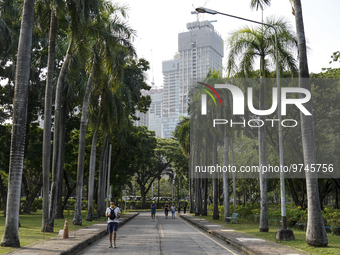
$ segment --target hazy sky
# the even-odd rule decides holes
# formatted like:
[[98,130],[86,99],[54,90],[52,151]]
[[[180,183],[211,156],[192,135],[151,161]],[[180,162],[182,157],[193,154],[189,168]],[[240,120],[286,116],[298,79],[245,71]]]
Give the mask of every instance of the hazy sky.
[[[172,59],[175,53],[178,49],[178,33],[186,31],[186,23],[196,21],[197,17],[191,14],[195,7],[204,6],[221,12],[254,20],[261,21],[261,11],[250,10],[250,0],[173,0],[169,1],[159,0],[121,0],[112,2],[129,5],[129,23],[131,27],[137,31],[137,37],[134,44],[137,50],[138,57],[143,57],[149,61],[153,71],[148,71],[149,80],[151,83],[153,75],[157,86],[163,85],[162,66],[162,61]],[[333,52],[340,50],[340,0],[301,0],[302,4],[305,29],[305,33],[310,51],[308,56],[309,68],[310,72],[320,72],[322,67],[340,67],[340,64],[329,64],[330,58]],[[212,23],[217,31],[221,36],[223,40],[227,40],[230,33],[244,26],[257,26],[255,24],[220,15],[200,14],[198,20],[217,20],[217,22]],[[269,16],[273,15],[286,17],[295,32],[295,20],[292,14],[290,0],[272,0],[272,4],[264,10],[264,19]],[[227,50],[225,47],[223,55],[227,56]]]

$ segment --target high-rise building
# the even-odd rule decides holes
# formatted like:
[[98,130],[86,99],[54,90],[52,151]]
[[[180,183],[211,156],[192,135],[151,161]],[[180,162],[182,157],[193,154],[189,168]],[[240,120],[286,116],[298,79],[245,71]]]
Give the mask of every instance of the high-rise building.
[[187,23],[187,32],[180,33],[178,36],[178,49],[180,56],[180,66],[179,64],[180,76],[179,106],[179,113],[182,115],[187,115],[187,110],[189,99],[189,93],[190,87],[198,81],[200,81],[204,79],[210,70],[215,71],[222,68],[222,59],[224,55],[223,50],[223,41],[220,35],[215,31],[213,26],[210,21],[197,21],[195,22]]
[[150,130],[156,131],[155,132],[156,137],[162,138],[163,136],[163,122],[162,124],[163,116],[163,89],[160,89],[154,88],[149,91],[143,91],[142,94],[145,95],[150,95],[151,99],[151,102],[150,107],[147,113],[136,112],[136,117],[140,118],[136,122],[135,120],[134,125],[139,126],[144,126],[148,127],[149,131]]
[[156,137],[162,138],[163,136],[163,122],[162,124],[163,116],[163,89],[154,89],[150,91],[151,100],[151,104],[148,113],[148,129],[150,130],[154,130],[156,135]]
[[175,56],[175,59],[162,62],[163,82],[163,125],[163,134],[164,138],[168,138],[171,136],[171,132],[175,129],[178,119],[179,113],[179,92],[180,88],[179,77],[179,58]]
[[204,79],[210,70],[215,71],[222,68],[223,48],[223,41],[220,35],[214,30],[214,26],[209,21],[195,22],[187,23],[188,32],[179,33],[178,38],[178,52],[172,60],[167,60],[162,62],[163,81],[163,91],[150,92],[152,100],[151,106],[147,114],[139,114],[140,120],[134,124],[139,125],[145,125],[151,130],[155,130],[158,137],[170,138],[177,124],[180,116],[187,116],[188,104],[190,100],[189,93],[191,86]]

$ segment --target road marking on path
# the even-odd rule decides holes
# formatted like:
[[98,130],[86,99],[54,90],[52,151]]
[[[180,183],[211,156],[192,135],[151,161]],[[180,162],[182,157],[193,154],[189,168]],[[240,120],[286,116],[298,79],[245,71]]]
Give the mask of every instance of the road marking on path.
[[238,240],[242,242],[247,242],[251,241],[258,242],[263,242],[267,240],[256,238],[235,238]]
[[164,239],[164,233],[162,227],[162,226],[163,225],[159,224],[161,232],[161,235]]
[[207,235],[198,230],[192,226],[190,225],[186,222],[179,218],[178,219],[187,225],[195,230],[209,239],[214,242],[218,245],[231,253],[231,254],[236,255],[238,255],[226,247],[216,241]]

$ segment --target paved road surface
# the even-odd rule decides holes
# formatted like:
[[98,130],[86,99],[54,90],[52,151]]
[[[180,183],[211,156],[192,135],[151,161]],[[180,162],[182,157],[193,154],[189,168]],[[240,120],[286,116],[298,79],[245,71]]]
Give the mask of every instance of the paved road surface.
[[117,248],[108,248],[109,242],[108,235],[100,239],[78,254],[119,254],[130,255],[141,254],[146,255],[191,254],[199,255],[204,254],[214,255],[221,254],[242,254],[223,242],[186,222],[178,217],[172,220],[170,215],[166,220],[163,213],[157,211],[155,223],[151,221],[150,213],[141,213],[125,225],[118,229],[116,242]]

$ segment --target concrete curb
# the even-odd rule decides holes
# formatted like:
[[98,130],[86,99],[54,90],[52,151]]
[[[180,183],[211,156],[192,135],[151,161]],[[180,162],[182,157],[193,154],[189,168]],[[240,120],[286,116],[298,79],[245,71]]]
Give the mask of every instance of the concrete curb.
[[[247,246],[240,242],[238,242],[222,235],[218,232],[214,230],[211,230],[204,226],[205,225],[200,224],[196,221],[191,220],[190,217],[184,215],[180,215],[180,217],[184,219],[193,225],[198,227],[199,228],[212,235],[227,243],[236,249],[246,254],[251,255],[259,255],[264,254],[259,251],[253,249]],[[295,250],[300,252],[300,254],[309,254],[304,251],[303,251],[293,248]],[[249,237],[251,236],[245,233],[244,235]]]
[[258,253],[239,243],[233,241],[233,240],[224,237],[212,230],[210,230],[206,227],[203,225],[197,223],[199,222],[193,221],[189,218],[182,215],[179,216],[184,219],[193,225],[216,237],[232,246],[240,251],[244,252],[245,254],[252,255],[261,255],[261,253]]
[[[86,239],[82,242],[65,251],[60,252],[60,255],[69,255],[76,254],[76,253],[90,245],[97,240],[101,238],[107,234],[107,230],[102,230],[104,231],[101,231],[95,235],[87,239]],[[120,227],[138,215],[140,214],[138,213],[136,213],[134,214],[120,222],[119,221],[118,227]]]

